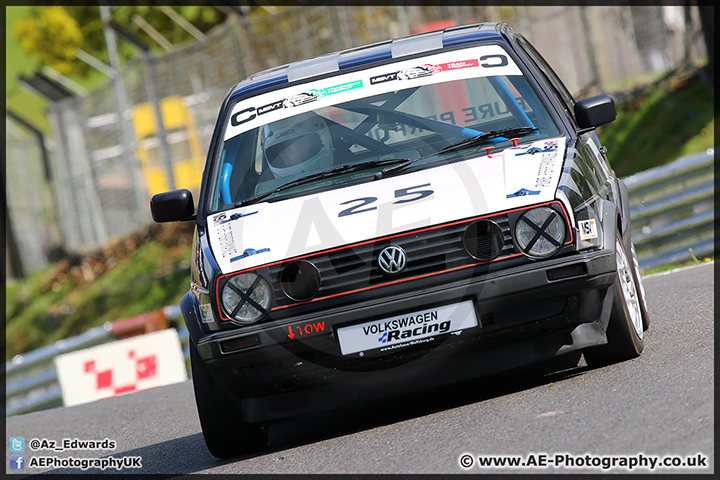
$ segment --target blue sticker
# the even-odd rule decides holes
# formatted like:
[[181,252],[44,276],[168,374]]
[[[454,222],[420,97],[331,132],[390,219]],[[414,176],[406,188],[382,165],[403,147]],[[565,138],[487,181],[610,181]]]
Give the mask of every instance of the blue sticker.
[[557,149],[557,145],[552,145],[547,145],[542,149],[535,147],[526,148],[530,145],[513,148],[513,150],[518,149],[522,149],[527,148],[527,150],[521,153],[516,153],[515,156],[519,156],[528,154],[530,155],[534,155],[537,153],[546,153],[555,151]]
[[524,188],[522,188],[516,192],[512,194],[507,195],[506,198],[510,198],[517,197],[532,195],[539,195],[541,191],[531,191]]
[[231,263],[235,261],[240,260],[249,256],[270,251],[270,248],[266,248],[258,250],[252,249],[249,248],[244,251],[242,255],[230,259]]
[[232,214],[228,219],[224,213],[219,215],[214,218],[214,225],[216,226],[221,225],[228,222],[243,218],[258,213],[258,211],[253,212],[244,214],[238,213]]
[[539,148],[535,147],[530,147],[532,148],[529,148],[525,151],[521,153],[517,153],[516,156],[526,155],[527,154],[534,155],[534,154],[542,152],[543,151]]

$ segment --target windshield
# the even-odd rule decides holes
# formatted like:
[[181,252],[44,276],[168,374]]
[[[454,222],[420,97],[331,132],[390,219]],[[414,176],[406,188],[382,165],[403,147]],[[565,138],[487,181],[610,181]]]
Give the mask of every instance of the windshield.
[[[519,69],[499,46],[483,46],[374,68],[268,93],[239,102],[231,111],[227,122],[222,150],[214,168],[210,210],[221,211],[258,195],[270,201],[289,195],[294,196],[360,181],[370,181],[393,160],[415,160],[404,172],[491,153],[493,149],[502,149],[514,145],[510,138],[492,134],[478,137],[478,141],[467,141],[481,134],[511,129],[520,143],[559,135],[558,128]],[[357,168],[336,168],[358,164]]]

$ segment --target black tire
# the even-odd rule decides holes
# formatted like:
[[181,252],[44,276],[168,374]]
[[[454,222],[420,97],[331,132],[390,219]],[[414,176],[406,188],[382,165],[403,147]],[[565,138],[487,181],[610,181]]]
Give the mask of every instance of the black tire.
[[253,424],[244,421],[238,408],[216,384],[200,357],[195,346],[191,340],[190,350],[193,384],[198,412],[204,438],[209,451],[214,456],[220,458],[227,458],[254,451],[264,448],[267,444],[267,426],[263,424]]
[[613,296],[613,302],[611,315],[607,330],[608,343],[604,345],[585,349],[584,356],[587,364],[591,366],[602,366],[638,357],[644,349],[644,342],[643,338],[644,326],[643,314],[641,305],[642,301],[638,294],[637,284],[631,258],[622,242],[619,232],[616,232],[616,281],[611,289]]

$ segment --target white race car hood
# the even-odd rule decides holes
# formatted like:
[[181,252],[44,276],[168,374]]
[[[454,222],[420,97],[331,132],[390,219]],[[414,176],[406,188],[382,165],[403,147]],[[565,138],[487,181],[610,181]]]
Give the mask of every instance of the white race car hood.
[[208,220],[210,242],[222,273],[226,274],[320,251],[443,223],[553,200],[560,177],[565,149],[565,137],[559,137],[505,149],[502,153],[477,158],[311,195],[268,203],[264,202],[211,215]]

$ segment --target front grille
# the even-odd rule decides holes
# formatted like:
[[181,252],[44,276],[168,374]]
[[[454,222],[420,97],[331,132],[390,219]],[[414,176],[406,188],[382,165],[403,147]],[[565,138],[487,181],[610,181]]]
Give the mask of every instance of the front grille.
[[[471,256],[466,249],[463,238],[466,231],[479,218],[473,218],[445,225],[382,238],[342,248],[303,257],[305,261],[312,263],[320,272],[321,286],[313,300],[355,292],[387,284],[396,283],[449,270],[486,263]],[[399,275],[385,275],[378,265],[377,258],[381,250],[390,245],[400,246],[406,253],[407,265]],[[501,248],[494,260],[498,260],[516,254],[511,237],[508,216],[503,214],[483,218],[497,224],[503,234]],[[270,273],[274,282],[277,307],[284,307],[299,303],[287,297],[282,289],[280,281],[284,267],[293,263],[293,259],[270,267]]]

